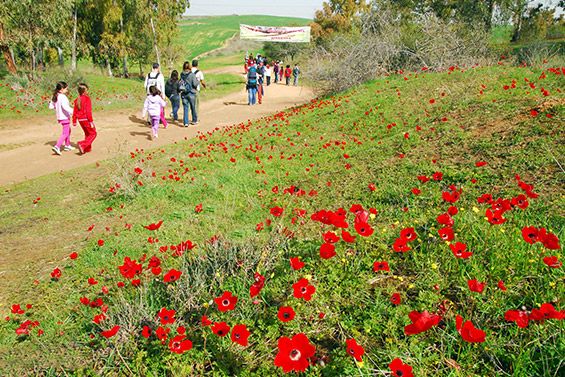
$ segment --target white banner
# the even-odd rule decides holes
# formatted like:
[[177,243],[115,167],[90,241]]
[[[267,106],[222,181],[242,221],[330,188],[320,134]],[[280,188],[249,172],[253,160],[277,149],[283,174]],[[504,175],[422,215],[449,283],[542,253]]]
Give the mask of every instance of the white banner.
[[259,41],[276,42],[308,43],[310,42],[310,37],[311,27],[281,27],[253,26],[240,24],[240,39],[247,39]]

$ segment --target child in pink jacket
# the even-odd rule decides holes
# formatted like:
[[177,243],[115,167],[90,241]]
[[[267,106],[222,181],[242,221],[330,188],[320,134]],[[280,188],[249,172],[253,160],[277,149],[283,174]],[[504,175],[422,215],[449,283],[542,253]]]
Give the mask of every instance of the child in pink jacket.
[[70,140],[71,128],[70,130],[71,117],[73,112],[66,94],[68,91],[68,84],[62,81],[57,83],[51,100],[49,104],[49,109],[55,109],[58,122],[62,127],[62,133],[56,144],[52,149],[55,154],[61,155],[61,148],[64,143],[64,151],[73,151],[75,148],[71,146]]
[[152,129],[152,139],[158,138],[158,131],[160,120],[161,113],[166,105],[166,103],[163,99],[159,90],[154,86],[149,87],[149,93],[145,101],[144,105],[142,118],[145,118],[146,114],[148,113],[151,119]]

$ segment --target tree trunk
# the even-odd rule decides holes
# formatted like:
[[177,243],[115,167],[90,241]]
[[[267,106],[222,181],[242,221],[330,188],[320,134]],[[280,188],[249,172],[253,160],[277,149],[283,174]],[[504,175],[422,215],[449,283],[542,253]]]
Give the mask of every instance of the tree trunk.
[[113,74],[110,62],[109,62],[108,59],[105,60],[108,71],[108,75],[111,77],[113,77]]
[[143,77],[144,76],[143,67],[141,61],[139,61],[139,69],[140,77]]
[[35,71],[36,67],[36,59],[35,48],[32,47],[30,50],[30,67],[32,72]]
[[157,43],[157,37],[153,19],[152,14],[150,17],[150,22],[153,34],[153,42],[156,55],[156,60],[159,65],[161,64],[160,61],[160,54]]
[[8,71],[12,74],[16,74],[17,70],[14,59],[12,51],[5,39],[3,25],[0,21],[0,49],[4,57]]
[[64,61],[63,50],[58,46],[57,45],[58,61],[58,65],[62,67],[64,66]]
[[72,46],[71,67],[71,71],[76,71],[77,67],[77,5],[75,2],[75,5],[73,15],[73,31]]
[[127,55],[124,55],[123,60],[123,77],[128,78],[129,76],[128,68],[127,64]]

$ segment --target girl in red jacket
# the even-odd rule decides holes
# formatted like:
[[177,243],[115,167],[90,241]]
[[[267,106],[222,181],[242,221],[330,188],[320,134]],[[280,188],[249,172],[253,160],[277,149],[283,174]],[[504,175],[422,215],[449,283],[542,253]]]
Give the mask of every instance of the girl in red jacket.
[[91,100],[87,92],[89,87],[82,82],[78,87],[79,97],[74,102],[74,108],[72,122],[75,127],[77,119],[85,134],[85,140],[77,142],[80,153],[83,154],[91,151],[91,146],[97,134],[93,121]]

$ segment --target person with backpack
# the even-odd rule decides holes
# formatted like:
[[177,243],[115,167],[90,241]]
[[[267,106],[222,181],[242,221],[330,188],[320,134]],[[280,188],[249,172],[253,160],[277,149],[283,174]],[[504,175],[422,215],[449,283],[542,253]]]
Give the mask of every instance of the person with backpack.
[[298,64],[295,64],[294,68],[292,72],[294,80],[293,85],[296,86],[298,85],[298,79],[300,74],[300,70],[298,66]]
[[279,79],[279,62],[277,61],[275,61],[273,67],[274,78],[274,82],[275,84],[278,83]]
[[189,126],[189,118],[188,114],[189,108],[192,115],[192,120],[190,124],[197,124],[198,120],[196,106],[196,98],[197,88],[199,84],[190,64],[187,60],[183,65],[183,71],[180,76],[179,89],[184,112],[183,115],[183,124],[185,128]]
[[262,105],[262,99],[264,95],[264,86],[265,78],[266,72],[265,74],[266,69],[263,62],[261,61],[257,63],[257,95],[258,103]]
[[253,63],[249,68],[247,76],[246,88],[248,92],[248,105],[252,106],[256,104],[257,86],[257,77],[258,79],[257,70],[257,66]]
[[[160,67],[158,63],[153,63],[152,67],[152,71],[146,76],[145,81],[145,88],[148,96],[150,93],[150,87],[155,86],[157,90],[161,93],[162,98],[164,99],[165,88],[165,84],[164,77],[160,71]],[[168,124],[165,118],[164,109],[163,107],[163,112],[160,117],[160,122],[163,124],[164,128],[167,128]]]
[[172,117],[175,122],[178,121],[178,112],[180,105],[180,90],[179,75],[177,70],[173,70],[170,78],[167,82],[165,86],[165,94],[169,99],[171,103],[172,109]]
[[[202,71],[198,69],[198,60],[194,59],[192,62],[192,66],[191,70],[194,74],[195,76],[198,81],[198,85],[196,91],[196,112],[199,113],[199,104],[200,102],[199,95],[201,88],[206,88],[206,85],[204,79],[204,75]],[[197,121],[193,124],[197,124],[200,122],[198,121]]]

